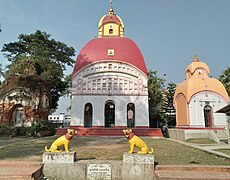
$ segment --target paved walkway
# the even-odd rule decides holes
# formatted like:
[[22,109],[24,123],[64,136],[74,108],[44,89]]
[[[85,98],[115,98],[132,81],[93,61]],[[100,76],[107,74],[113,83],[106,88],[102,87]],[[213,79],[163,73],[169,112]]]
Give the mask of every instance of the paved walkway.
[[195,148],[211,153],[227,158],[229,158],[230,160],[230,155],[222,152],[216,151],[218,149],[230,149],[230,144],[199,144],[187,142],[179,140],[168,138],[164,138],[167,140],[177,142],[185,145],[188,146]]

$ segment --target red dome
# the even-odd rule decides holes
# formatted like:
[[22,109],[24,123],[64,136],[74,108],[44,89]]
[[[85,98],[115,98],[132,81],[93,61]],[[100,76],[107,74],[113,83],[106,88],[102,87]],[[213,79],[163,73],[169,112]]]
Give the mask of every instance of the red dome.
[[[131,64],[138,68],[140,70],[147,75],[147,71],[143,56],[141,52],[137,46],[131,39],[122,37],[107,37],[103,38],[96,38],[87,43],[82,49],[79,54],[76,61],[74,69],[72,75],[73,75],[80,70],[89,64],[103,60],[107,60],[112,61],[112,60],[124,62]],[[108,56],[108,49],[114,49],[114,56]]]
[[102,21],[102,25],[103,24],[111,22],[115,22],[120,24],[121,22],[119,18],[115,15],[106,15]]

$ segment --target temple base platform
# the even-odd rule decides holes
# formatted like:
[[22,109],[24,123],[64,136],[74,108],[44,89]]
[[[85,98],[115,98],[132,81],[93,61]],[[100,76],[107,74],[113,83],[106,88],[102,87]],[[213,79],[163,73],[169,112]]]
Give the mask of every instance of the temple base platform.
[[[123,131],[123,129],[127,129],[127,127],[114,127],[110,128],[102,127],[97,127],[87,128],[76,126],[70,126],[69,128],[73,129],[78,131],[77,135],[80,136],[124,136]],[[163,137],[162,133],[160,128],[156,128],[140,127],[134,127],[136,128],[132,128],[133,132],[138,136],[144,136],[159,137]],[[68,128],[58,128],[56,132],[56,135],[64,135],[66,132]]]

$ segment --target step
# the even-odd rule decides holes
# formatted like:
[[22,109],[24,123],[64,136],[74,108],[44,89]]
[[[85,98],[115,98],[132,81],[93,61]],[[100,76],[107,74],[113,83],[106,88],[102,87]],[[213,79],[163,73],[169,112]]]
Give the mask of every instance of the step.
[[212,171],[217,172],[226,172],[230,173],[230,166],[218,166],[202,165],[188,165],[190,166],[186,165],[159,165],[158,167],[157,165],[157,170],[161,171],[165,170],[166,171],[174,171],[178,170],[183,171],[207,171],[214,172]]
[[157,168],[154,173],[155,179],[161,179],[159,180],[170,179],[184,179],[182,180],[191,179],[197,180],[220,179],[229,179],[230,175],[230,167],[228,166],[174,166],[176,165],[168,166],[170,165],[165,166],[161,165],[163,166],[157,166]]
[[34,162],[16,161],[0,161],[0,179],[7,179],[12,180],[10,179],[15,179],[19,180],[24,179],[26,180],[35,179],[35,180],[40,178],[42,173],[42,164],[40,163]]
[[29,176],[14,176],[16,175],[7,176],[1,175],[0,178],[0,180],[34,180],[34,178]]
[[193,180],[191,179],[198,180],[212,180],[210,179],[217,180],[222,179],[229,180],[230,176],[230,174],[225,172],[226,173],[214,172],[207,172],[187,171],[162,171],[160,172],[156,172],[157,176],[156,178],[161,179],[159,180],[170,179],[179,179],[188,180],[186,179]]
[[[100,127],[92,128],[74,127],[70,127],[78,131],[78,136],[123,136],[123,128],[106,128]],[[160,129],[156,128],[157,129],[149,128],[133,128],[133,131],[136,135],[141,136],[161,137],[162,137],[162,133]],[[63,128],[58,128],[56,134],[57,135],[64,135],[67,131],[67,129]]]

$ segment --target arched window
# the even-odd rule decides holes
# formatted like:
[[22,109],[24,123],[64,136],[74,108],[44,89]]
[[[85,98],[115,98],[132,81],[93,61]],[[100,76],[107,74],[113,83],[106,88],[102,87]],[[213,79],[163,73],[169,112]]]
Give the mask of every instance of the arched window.
[[204,108],[204,115],[205,127],[212,127],[213,126],[212,119],[213,118],[212,111],[212,107],[210,105],[206,105]]
[[130,128],[134,128],[135,126],[135,105],[133,103],[129,103],[127,106],[127,127]]
[[109,34],[113,34],[113,29],[109,29]]
[[200,69],[198,69],[198,75],[201,76],[202,74],[202,70]]
[[84,127],[87,128],[91,128],[92,126],[92,115],[93,111],[92,104],[91,103],[87,103],[85,106],[84,113]]
[[16,105],[14,110],[13,113],[13,121],[14,119],[13,124],[15,126],[22,126],[24,122],[24,107],[21,105]]
[[113,101],[107,101],[105,104],[104,116],[105,120],[105,127],[111,127],[115,126],[115,105]]

